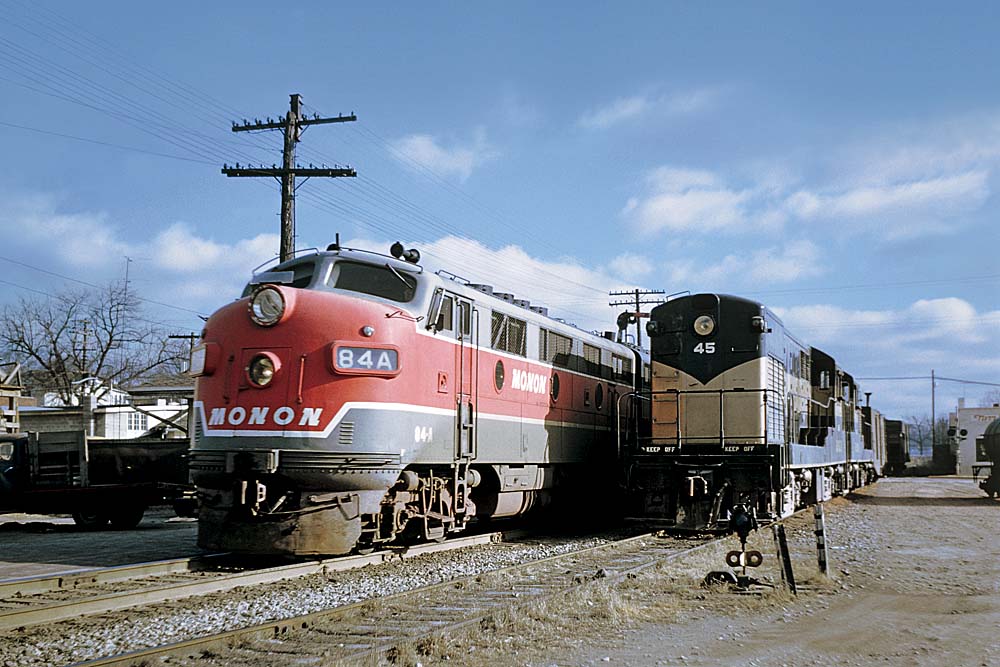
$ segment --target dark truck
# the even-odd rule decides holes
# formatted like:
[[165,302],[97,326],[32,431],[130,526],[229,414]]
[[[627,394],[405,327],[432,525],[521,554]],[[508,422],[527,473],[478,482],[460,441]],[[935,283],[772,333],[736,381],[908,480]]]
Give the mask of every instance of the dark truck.
[[87,437],[81,430],[60,432],[0,434],[0,511],[57,514],[71,514],[77,525],[94,530],[109,525],[117,529],[132,529],[138,525],[146,509],[152,505],[170,503],[180,516],[191,516],[195,510],[194,490],[188,483],[187,467],[189,439],[108,439]]

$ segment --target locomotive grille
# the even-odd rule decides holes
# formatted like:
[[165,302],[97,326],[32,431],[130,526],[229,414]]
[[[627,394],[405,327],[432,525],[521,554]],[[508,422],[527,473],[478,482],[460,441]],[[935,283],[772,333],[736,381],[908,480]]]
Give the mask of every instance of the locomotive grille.
[[785,442],[785,364],[773,357],[768,357],[768,390],[766,395],[767,405],[767,442]]
[[346,453],[310,450],[282,450],[281,468],[285,470],[297,469],[302,470],[333,470],[341,468],[364,468],[400,465],[400,455],[396,453],[366,452],[360,453]]
[[349,446],[353,444],[354,430],[355,422],[342,422],[340,426],[338,441],[339,445]]
[[226,467],[226,451],[202,451],[196,450],[189,453],[189,468],[194,469],[208,471],[224,471]]

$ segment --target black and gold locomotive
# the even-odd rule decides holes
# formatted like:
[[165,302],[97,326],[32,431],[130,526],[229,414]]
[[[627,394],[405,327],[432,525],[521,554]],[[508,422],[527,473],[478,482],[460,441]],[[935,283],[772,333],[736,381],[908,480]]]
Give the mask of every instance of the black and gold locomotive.
[[646,328],[651,340],[652,387],[642,398],[649,401],[653,421],[649,433],[633,437],[624,450],[626,486],[633,514],[662,519],[676,528],[697,530],[726,528],[730,509],[742,504],[763,521],[786,516],[799,507],[824,500],[870,482],[879,477],[885,454],[885,419],[867,404],[852,376],[840,368],[833,357],[796,339],[769,308],[745,298],[715,294],[696,294],[672,300],[653,308]]

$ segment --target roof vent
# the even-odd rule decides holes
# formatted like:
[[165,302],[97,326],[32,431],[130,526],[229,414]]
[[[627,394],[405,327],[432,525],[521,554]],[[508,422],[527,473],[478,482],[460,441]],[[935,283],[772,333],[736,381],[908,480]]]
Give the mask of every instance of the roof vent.
[[533,305],[528,307],[532,312],[548,317],[548,307]]
[[514,303],[514,295],[511,293],[497,292],[493,292],[493,296],[494,296],[508,303]]
[[527,309],[530,308],[530,301],[523,299],[514,299],[513,302],[516,306]]
[[493,295],[493,288],[491,285],[483,284],[470,284],[470,287],[485,294],[489,295]]

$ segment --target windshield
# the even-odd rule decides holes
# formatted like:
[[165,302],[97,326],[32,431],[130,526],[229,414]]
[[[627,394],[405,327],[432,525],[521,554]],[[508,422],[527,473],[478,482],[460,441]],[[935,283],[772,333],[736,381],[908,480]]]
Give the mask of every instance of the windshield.
[[310,259],[290,266],[282,267],[280,271],[273,270],[258,274],[243,290],[242,296],[247,296],[252,293],[258,284],[268,283],[289,285],[295,288],[306,288],[311,284],[316,266],[315,260]]
[[335,264],[327,282],[329,287],[362,293],[404,303],[409,302],[414,298],[417,282],[415,277],[407,273],[394,270],[386,265],[377,265],[348,261],[340,261]]

